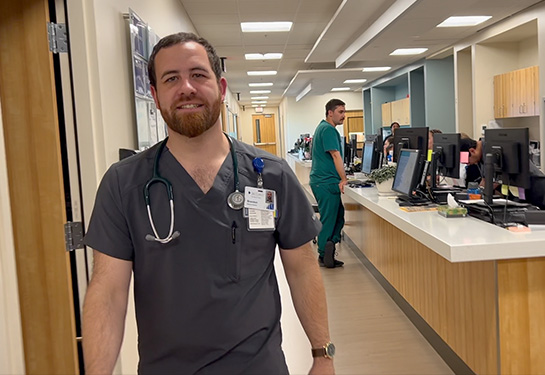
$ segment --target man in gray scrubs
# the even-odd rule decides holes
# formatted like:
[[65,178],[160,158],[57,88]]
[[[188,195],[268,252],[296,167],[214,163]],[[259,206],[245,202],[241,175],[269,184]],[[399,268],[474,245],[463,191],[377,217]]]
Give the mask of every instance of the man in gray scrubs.
[[[180,33],[163,38],[154,49],[149,64],[149,74],[155,101],[169,127],[169,137],[163,148],[159,145],[115,164],[107,171],[99,188],[85,243],[94,249],[94,271],[85,300],[83,316],[83,348],[87,374],[112,373],[122,342],[130,279],[133,273],[140,360],[139,372],[143,374],[288,374],[281,346],[280,299],[273,261],[278,246],[296,310],[313,349],[314,360],[310,373],[332,374],[334,347],[330,342],[325,296],[322,279],[309,242],[319,233],[320,226],[298,182],[285,161],[253,147],[228,138],[222,133],[219,117],[221,103],[225,96],[227,84],[221,73],[219,58],[207,41],[192,34]],[[172,183],[173,211],[164,184],[156,183],[149,185],[149,201],[144,194],[145,186],[154,174],[154,164],[158,175]],[[265,192],[267,207],[259,207],[259,199],[246,199],[244,210],[234,191],[258,194]],[[171,211],[175,220],[171,226]]]

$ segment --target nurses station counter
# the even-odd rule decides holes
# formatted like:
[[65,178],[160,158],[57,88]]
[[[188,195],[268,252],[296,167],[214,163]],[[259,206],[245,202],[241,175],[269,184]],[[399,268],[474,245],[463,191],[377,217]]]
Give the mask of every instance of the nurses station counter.
[[[346,224],[344,230],[347,243],[352,243],[371,266],[404,300],[444,342],[439,345],[432,343],[445,358],[441,348],[445,343],[476,374],[545,374],[545,226],[535,226],[530,233],[515,233],[471,217],[461,218],[445,218],[435,211],[417,212],[406,212],[400,209],[394,198],[379,196],[375,188],[346,188],[343,197]],[[295,171],[301,181],[308,181],[308,176],[299,174],[311,169],[300,166]],[[290,164],[298,165],[298,160],[292,160]]]

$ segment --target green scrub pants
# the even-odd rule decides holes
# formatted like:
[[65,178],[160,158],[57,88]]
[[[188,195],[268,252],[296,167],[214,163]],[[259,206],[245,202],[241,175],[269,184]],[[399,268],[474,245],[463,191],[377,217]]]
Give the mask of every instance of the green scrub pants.
[[336,243],[340,242],[341,236],[341,231],[344,225],[344,208],[342,204],[340,191],[338,183],[332,184],[311,184],[310,187],[317,201],[320,216],[320,220],[322,224],[322,228],[318,236],[318,252],[320,256],[324,256],[325,247],[326,241],[332,241]]

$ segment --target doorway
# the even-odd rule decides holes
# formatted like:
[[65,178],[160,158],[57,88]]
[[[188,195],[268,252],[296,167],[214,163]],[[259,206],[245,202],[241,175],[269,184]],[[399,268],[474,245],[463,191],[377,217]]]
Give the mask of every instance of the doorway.
[[259,115],[252,115],[253,133],[253,142],[254,146],[270,153],[277,156],[276,130],[274,114],[261,114]]

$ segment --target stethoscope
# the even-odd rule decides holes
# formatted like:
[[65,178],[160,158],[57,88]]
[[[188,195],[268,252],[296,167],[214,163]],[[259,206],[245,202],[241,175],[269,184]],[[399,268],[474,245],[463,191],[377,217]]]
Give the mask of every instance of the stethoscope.
[[[174,231],[174,204],[172,186],[171,182],[160,175],[158,171],[159,161],[163,150],[167,142],[168,136],[159,146],[156,153],[155,158],[152,178],[147,182],[144,188],[144,195],[148,216],[154,235],[148,234],[144,238],[149,241],[156,241],[165,244],[180,236],[180,231]],[[168,235],[164,238],[160,238],[156,229],[151,212],[150,199],[150,186],[156,183],[164,184],[166,189],[169,201],[170,209],[170,226]],[[234,191],[228,196],[227,201],[228,206],[234,210],[241,210],[244,206],[244,194],[240,192],[238,173],[238,161],[232,140],[229,135],[225,134],[230,146],[230,151],[232,159],[234,172]]]

